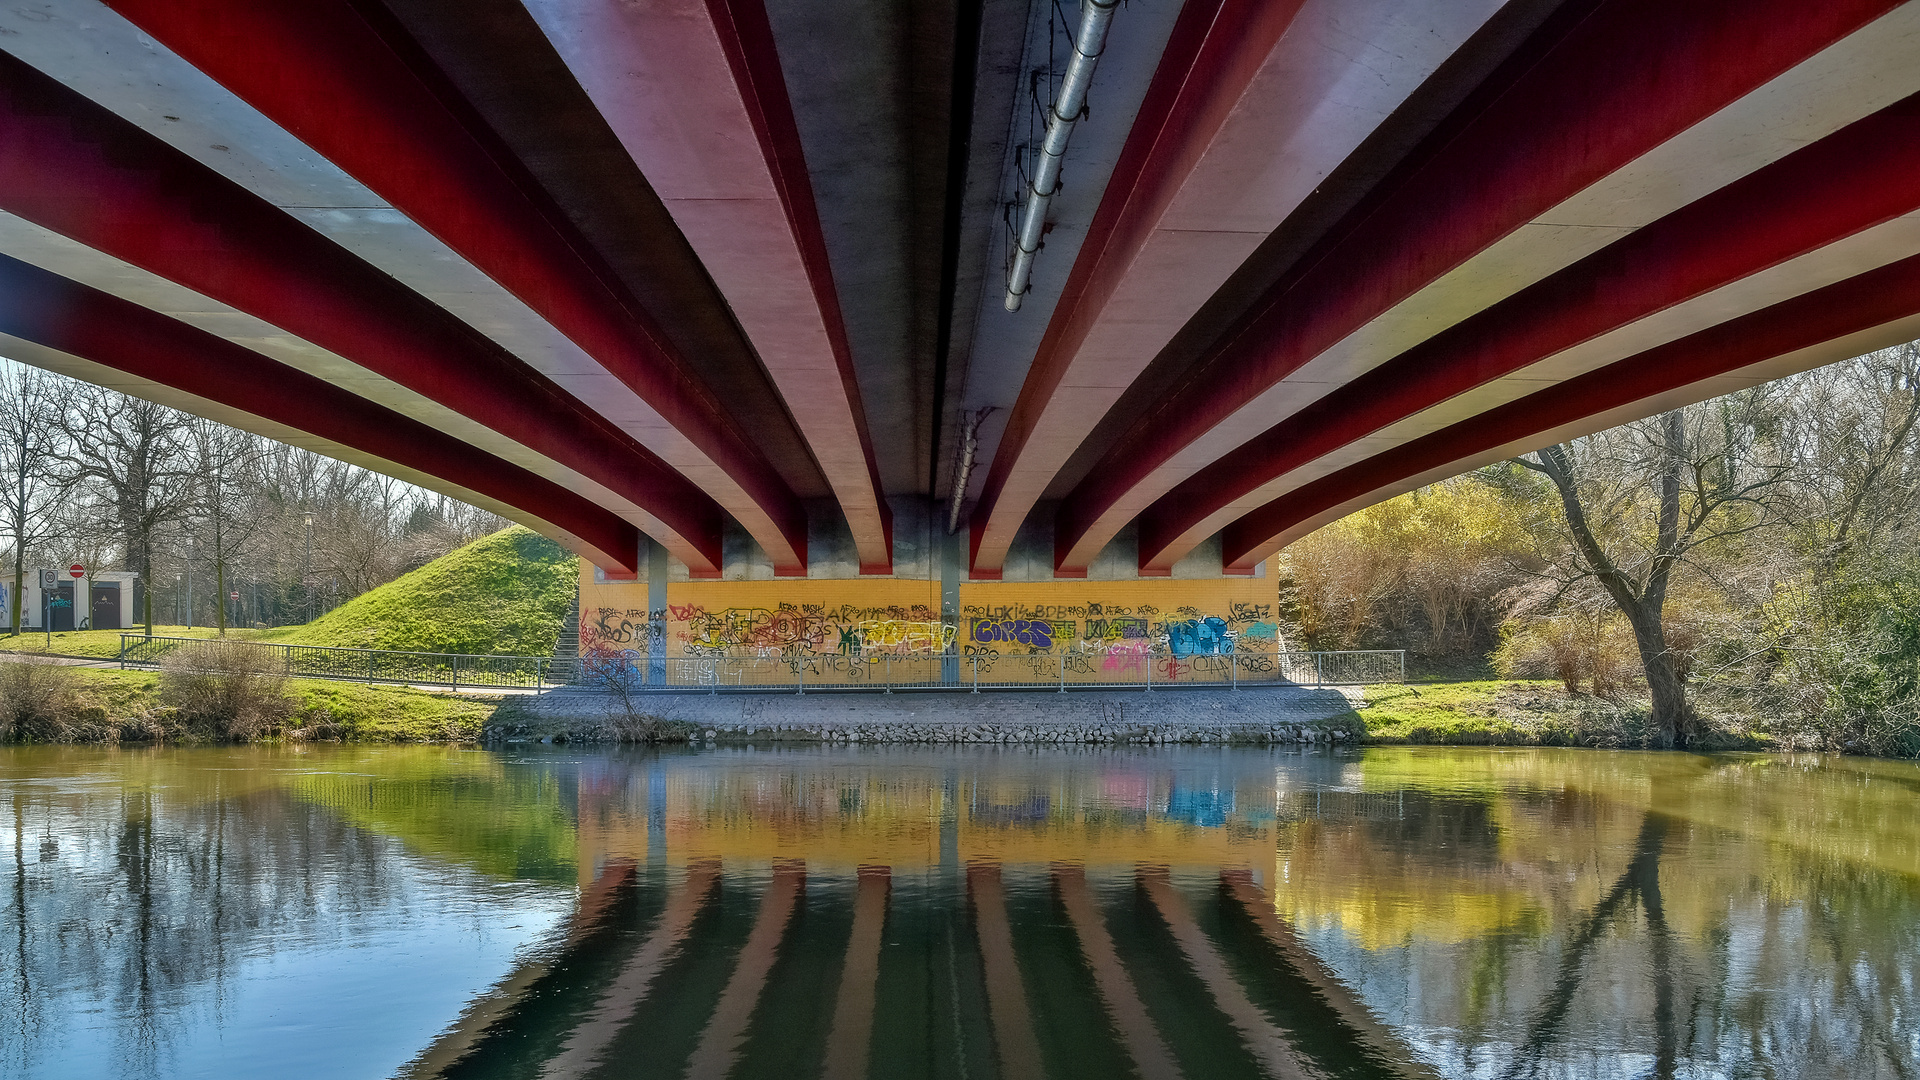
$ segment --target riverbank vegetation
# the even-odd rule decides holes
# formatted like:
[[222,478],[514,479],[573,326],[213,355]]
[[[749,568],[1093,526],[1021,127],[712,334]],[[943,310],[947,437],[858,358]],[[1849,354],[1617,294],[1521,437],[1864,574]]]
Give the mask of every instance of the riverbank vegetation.
[[265,739],[377,742],[473,742],[502,699],[490,696],[441,694],[404,687],[278,678],[269,673],[246,670],[242,657],[232,665],[244,670],[219,671],[209,662],[157,672],[83,668],[27,659],[0,663],[0,742],[51,743],[98,743],[153,742],[187,744],[257,741]]
[[[1587,745],[1714,746],[1764,744],[1906,756],[1920,752],[1920,349],[1910,344],[1764,385],[1516,458],[1377,504],[1298,541],[1283,556],[1282,598],[1300,644],[1314,648],[1408,648],[1414,674],[1473,671],[1522,681],[1446,692],[1420,687],[1397,699],[1378,691],[1369,725],[1382,738],[1441,741],[1566,740]],[[1487,697],[1449,720],[1448,697]]]

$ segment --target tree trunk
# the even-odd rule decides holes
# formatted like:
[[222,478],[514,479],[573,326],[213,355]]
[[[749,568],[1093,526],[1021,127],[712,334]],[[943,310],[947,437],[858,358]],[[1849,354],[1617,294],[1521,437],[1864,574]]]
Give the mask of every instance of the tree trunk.
[[1662,745],[1669,748],[1686,749],[1692,733],[1691,712],[1686,699],[1685,685],[1675,669],[1672,655],[1665,642],[1662,611],[1643,603],[1631,606],[1622,605],[1634,634],[1651,697],[1651,722],[1659,732]]
[[1637,582],[1608,556],[1590,528],[1580,496],[1571,458],[1564,446],[1550,446],[1539,451],[1539,464],[1530,466],[1548,475],[1559,492],[1568,529],[1591,570],[1632,626],[1651,698],[1651,719],[1665,747],[1686,747],[1693,723],[1683,684],[1665,640],[1663,618],[1667,588],[1679,546],[1681,458],[1685,435],[1678,410],[1664,417],[1665,459],[1659,479],[1659,506],[1655,552],[1644,583]]

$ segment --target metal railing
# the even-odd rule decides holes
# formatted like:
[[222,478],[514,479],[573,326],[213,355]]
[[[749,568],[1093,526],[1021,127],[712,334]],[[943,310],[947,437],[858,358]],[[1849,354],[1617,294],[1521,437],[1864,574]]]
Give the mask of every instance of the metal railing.
[[553,659],[544,657],[435,653],[298,645],[200,638],[150,637],[143,634],[122,633],[119,659],[121,668],[157,666],[170,657],[185,653],[182,660],[197,662],[191,653],[204,650],[206,664],[220,663],[210,647],[241,651],[252,658],[253,670],[276,671],[288,677],[459,688],[542,689],[551,686]]
[[1237,650],[1223,653],[1179,655],[1145,648],[1085,652],[865,654],[822,653],[716,654],[688,657],[650,658],[642,653],[581,657],[576,683],[589,686],[615,684],[628,691],[767,693],[1021,690],[1134,689],[1146,691],[1190,687],[1236,689],[1269,686],[1326,686],[1405,682],[1405,652],[1400,650],[1326,652]]

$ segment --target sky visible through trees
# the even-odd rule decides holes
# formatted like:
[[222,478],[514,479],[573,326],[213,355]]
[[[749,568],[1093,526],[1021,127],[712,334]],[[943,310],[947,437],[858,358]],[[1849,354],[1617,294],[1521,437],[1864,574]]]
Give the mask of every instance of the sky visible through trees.
[[158,624],[214,625],[221,617],[219,581],[224,578],[227,622],[237,626],[300,623],[506,523],[497,516],[435,492],[181,411],[7,360],[0,362],[0,578],[78,562],[96,570],[131,570],[152,584],[152,618]]

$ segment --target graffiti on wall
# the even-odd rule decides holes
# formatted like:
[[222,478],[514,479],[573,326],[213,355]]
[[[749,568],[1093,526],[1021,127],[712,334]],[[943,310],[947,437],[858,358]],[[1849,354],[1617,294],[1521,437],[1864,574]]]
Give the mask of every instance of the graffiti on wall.
[[813,654],[863,655],[943,652],[955,640],[956,628],[941,621],[927,606],[869,607],[783,604],[771,609],[737,607],[709,610],[699,605],[673,605],[668,612],[673,622],[683,624],[676,637],[686,656],[750,654],[771,657]]
[[1229,629],[1225,620],[1216,616],[1170,623],[1166,626],[1168,651],[1177,659],[1197,655],[1225,655],[1233,653],[1235,633]]
[[[1138,671],[1145,657],[1157,651],[1184,660],[1194,656],[1232,656],[1240,639],[1278,640],[1272,604],[1233,602],[1224,616],[1187,606],[1165,611],[1150,605],[1129,606],[1095,603],[1080,605],[968,605],[962,608],[970,653],[1071,650],[1107,654],[1106,671]],[[1084,633],[1076,637],[1077,627],[1084,627]]]
[[1013,618],[974,618],[970,624],[970,636],[974,642],[983,644],[1008,643],[1025,646],[1036,651],[1050,651],[1058,644],[1071,644],[1076,624],[1072,620]]
[[583,674],[588,680],[630,683],[640,680],[642,664],[652,651],[661,626],[645,609],[583,608],[580,613],[579,650]]

